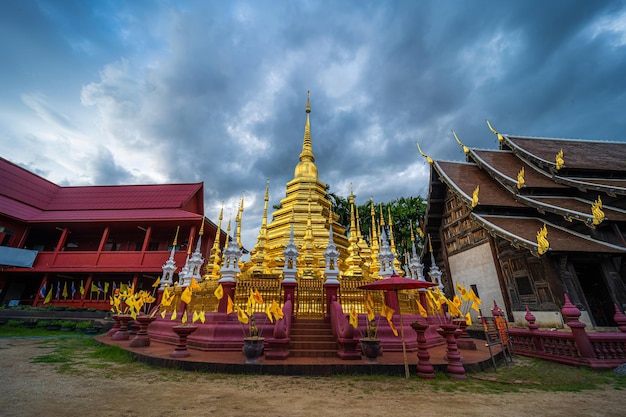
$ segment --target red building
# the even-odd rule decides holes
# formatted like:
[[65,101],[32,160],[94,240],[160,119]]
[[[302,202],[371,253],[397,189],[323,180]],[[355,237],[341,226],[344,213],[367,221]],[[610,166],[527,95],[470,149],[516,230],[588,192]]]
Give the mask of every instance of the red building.
[[[162,266],[170,256],[173,241],[178,229],[178,243],[175,255],[176,265],[184,266],[189,246],[196,240],[204,218],[203,183],[150,185],[62,187],[32,173],[0,157],[0,305],[14,304],[43,305],[47,295],[51,293],[48,305],[109,309],[109,297],[118,287],[134,284],[136,289],[149,289],[162,272]],[[217,226],[206,220],[201,247],[201,251],[205,258],[215,239]],[[226,239],[225,233],[221,233],[221,241]]]

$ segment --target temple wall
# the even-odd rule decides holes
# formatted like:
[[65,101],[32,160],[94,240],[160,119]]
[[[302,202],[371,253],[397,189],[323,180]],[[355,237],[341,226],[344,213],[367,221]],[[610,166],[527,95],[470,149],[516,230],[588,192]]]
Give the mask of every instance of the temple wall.
[[[495,263],[489,243],[485,243],[453,255],[448,258],[452,280],[454,284],[458,283],[464,285],[469,291],[470,285],[475,285],[478,291],[478,295],[483,302],[481,308],[485,315],[491,315],[491,311],[494,299],[498,305],[503,308],[504,302],[498,280],[498,276],[495,267]],[[471,309],[472,320],[476,321],[478,316],[477,312]]]

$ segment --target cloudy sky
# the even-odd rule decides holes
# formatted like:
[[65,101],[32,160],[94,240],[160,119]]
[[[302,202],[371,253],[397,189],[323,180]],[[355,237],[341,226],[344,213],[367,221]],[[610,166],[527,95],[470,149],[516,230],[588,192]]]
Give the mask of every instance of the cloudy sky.
[[0,155],[60,185],[99,185],[205,181],[206,215],[215,221],[223,200],[226,218],[234,216],[242,192],[245,197],[244,246],[252,248],[260,225],[265,181],[270,178],[271,205],[284,197],[286,182],[291,179],[302,146],[307,90],[311,91],[313,148],[321,180],[342,196],[348,196],[351,184],[360,205],[371,198],[380,203],[404,196],[427,196],[428,169],[414,142],[435,159],[462,160],[463,156],[450,131],[455,130],[466,146],[496,149],[496,138],[487,129],[485,118],[500,132],[519,135],[626,141],[626,2],[620,1],[527,0],[523,1],[241,1],[3,0],[0,7]]

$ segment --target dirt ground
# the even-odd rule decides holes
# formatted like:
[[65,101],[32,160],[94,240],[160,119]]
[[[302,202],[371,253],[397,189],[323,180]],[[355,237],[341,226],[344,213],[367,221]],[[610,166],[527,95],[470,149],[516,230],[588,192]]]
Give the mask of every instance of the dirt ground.
[[526,390],[489,394],[464,391],[446,392],[417,379],[405,380],[401,378],[331,377],[322,378],[273,376],[220,375],[151,368],[133,365],[128,373],[109,364],[103,366],[97,362],[73,365],[70,372],[59,372],[60,363],[33,363],[32,359],[52,351],[52,347],[40,339],[0,339],[0,416],[136,416],[159,417],[196,416],[291,416],[358,417],[425,416],[626,416],[626,392],[615,390],[596,390],[573,393],[557,393]]

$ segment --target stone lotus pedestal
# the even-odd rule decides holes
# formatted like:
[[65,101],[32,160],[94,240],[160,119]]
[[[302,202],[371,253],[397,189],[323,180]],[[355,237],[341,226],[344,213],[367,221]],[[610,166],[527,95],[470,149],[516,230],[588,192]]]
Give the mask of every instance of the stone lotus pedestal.
[[133,318],[129,315],[117,315],[120,322],[119,330],[112,335],[112,339],[120,341],[129,339],[128,326],[129,321]]
[[110,337],[112,337],[120,328],[120,324],[119,315],[115,314],[117,315],[113,315],[112,318],[114,320],[114,324],[112,328],[108,330],[107,334],[106,335]]
[[178,344],[177,342],[174,352],[170,353],[170,357],[177,358],[182,358],[190,356],[190,354],[187,348],[187,340],[188,336],[194,332],[198,327],[194,325],[184,324],[172,326],[172,330],[178,335]]
[[375,363],[377,358],[381,352],[380,339],[376,338],[369,337],[365,337],[360,339],[361,348],[362,354],[366,357],[365,361],[369,363]]
[[448,362],[447,371],[448,376],[460,380],[466,380],[467,378],[464,368],[461,361],[461,356],[457,347],[455,334],[458,328],[456,324],[450,323],[445,323],[440,325],[439,333],[445,338],[447,345],[447,354],[446,354]]
[[429,326],[428,324],[424,324],[417,322],[410,324],[416,333],[417,337],[418,354],[417,352],[418,360],[417,368],[418,374],[418,378],[423,379],[435,379],[434,368],[430,362],[430,355],[426,346],[426,338],[425,333]]
[[244,338],[243,352],[246,358],[244,364],[259,364],[258,358],[263,355],[264,347],[264,342],[265,338],[255,336]]
[[142,316],[137,316],[136,321],[139,325],[139,329],[135,337],[131,339],[129,346],[132,347],[145,347],[150,346],[150,339],[148,335],[147,329],[148,325],[157,318],[146,315],[140,315]]

